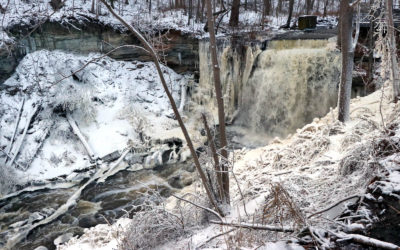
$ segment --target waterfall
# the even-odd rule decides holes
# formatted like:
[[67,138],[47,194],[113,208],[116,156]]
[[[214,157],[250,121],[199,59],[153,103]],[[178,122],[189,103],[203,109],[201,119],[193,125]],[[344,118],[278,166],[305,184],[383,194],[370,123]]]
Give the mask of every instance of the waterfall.
[[[249,78],[256,56],[262,51],[257,47],[245,45],[238,48],[232,49],[228,41],[224,40],[219,42],[218,47],[218,57],[220,69],[221,82],[226,116],[228,120],[233,118],[235,112],[239,109],[242,104],[243,84],[247,82]],[[200,41],[199,46],[199,57],[200,71],[199,86],[193,96],[193,99],[196,104],[200,104],[206,110],[216,117],[217,112],[216,107],[216,100],[214,94],[215,92],[213,78],[213,71],[211,63],[211,55],[209,51],[209,41]]]
[[[242,126],[250,128],[252,131],[266,133],[270,136],[285,136],[309,122],[315,117],[320,117],[326,114],[330,107],[335,107],[337,100],[337,91],[340,74],[340,54],[328,40],[275,40],[269,42],[266,50],[262,51],[256,46],[230,46],[227,42],[219,46],[219,56],[226,113],[229,120],[238,113],[235,123]],[[200,69],[200,78],[198,91],[194,99],[199,104],[206,105],[206,109],[215,115],[216,110],[212,72],[208,47],[208,42],[201,41],[199,47]]]
[[308,123],[315,117],[320,117],[326,114],[330,107],[336,106],[337,96],[337,89],[340,73],[340,57],[338,53],[330,50],[326,40],[324,46],[321,40],[305,40],[295,43],[291,41],[275,41],[270,48],[260,54],[257,59],[255,68],[243,89],[243,104],[241,108],[244,112],[240,112],[239,121],[241,125],[248,126],[257,131],[262,131],[274,136],[283,136]]

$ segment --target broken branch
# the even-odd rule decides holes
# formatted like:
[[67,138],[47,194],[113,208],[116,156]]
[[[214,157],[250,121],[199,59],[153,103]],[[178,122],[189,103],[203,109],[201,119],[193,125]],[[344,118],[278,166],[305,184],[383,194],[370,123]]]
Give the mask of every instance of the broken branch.
[[247,223],[231,223],[220,221],[222,222],[210,220],[210,223],[215,224],[224,225],[232,227],[243,228],[258,230],[263,230],[279,232],[288,232],[290,233],[295,231],[291,228],[287,227],[278,227],[270,225],[255,224]]
[[76,123],[72,117],[70,113],[67,112],[66,116],[69,123],[74,132],[78,137],[82,143],[86,150],[89,155],[89,157],[93,160],[97,159],[97,158],[82,133],[81,133],[79,128]]
[[325,212],[335,207],[345,201],[355,198],[359,198],[363,195],[357,195],[359,194],[355,195],[349,196],[341,200],[326,208],[310,215],[307,217],[308,219],[314,216]]
[[25,137],[30,124],[33,117],[37,111],[40,105],[41,104],[39,104],[35,106],[27,118],[27,119],[23,133],[21,139],[19,140],[15,150],[14,149],[14,153],[12,155],[11,161],[9,162],[9,166],[11,166],[14,162],[16,158],[19,153],[21,147]]

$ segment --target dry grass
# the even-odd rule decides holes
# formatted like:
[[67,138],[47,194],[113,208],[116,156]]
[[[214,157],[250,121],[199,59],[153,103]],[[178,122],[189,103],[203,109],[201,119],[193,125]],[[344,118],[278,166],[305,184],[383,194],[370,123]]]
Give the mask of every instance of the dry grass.
[[286,189],[279,183],[272,183],[271,186],[271,190],[270,194],[266,198],[266,203],[263,208],[262,213],[262,223],[268,222],[269,223],[278,224],[282,226],[290,222],[294,226],[298,228],[305,224],[305,220],[299,208],[293,200]]

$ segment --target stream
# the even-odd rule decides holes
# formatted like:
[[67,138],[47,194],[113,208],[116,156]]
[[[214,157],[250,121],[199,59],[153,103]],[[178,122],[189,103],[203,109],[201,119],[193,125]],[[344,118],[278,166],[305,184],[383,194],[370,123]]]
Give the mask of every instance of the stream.
[[[74,235],[83,235],[84,228],[88,228],[100,224],[110,223],[124,216],[130,216],[140,209],[140,205],[143,201],[144,194],[152,196],[152,192],[156,191],[163,197],[167,197],[175,190],[174,186],[180,188],[179,183],[175,183],[173,177],[178,171],[187,170],[192,171],[195,169],[190,169],[191,163],[182,163],[159,166],[149,170],[130,171],[125,169],[110,177],[104,183],[94,183],[85,188],[77,205],[51,223],[33,230],[24,241],[17,244],[13,249],[26,250],[32,250],[39,246],[44,246],[50,249],[55,249],[54,241],[58,236],[70,233]],[[21,229],[28,225],[47,217],[68,200],[68,198],[87,180],[83,180],[80,184],[70,188],[54,189],[47,189],[31,192],[25,192],[11,198],[0,201],[0,247],[4,247],[8,239],[15,230]]]

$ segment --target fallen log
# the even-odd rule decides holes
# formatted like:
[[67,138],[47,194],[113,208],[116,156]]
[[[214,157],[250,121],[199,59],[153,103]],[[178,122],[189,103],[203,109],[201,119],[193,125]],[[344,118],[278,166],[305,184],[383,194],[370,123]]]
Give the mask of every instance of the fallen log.
[[230,223],[226,222],[218,221],[211,220],[210,223],[215,224],[223,225],[232,227],[243,228],[258,230],[262,230],[280,232],[286,232],[291,233],[295,231],[291,228],[287,227],[280,227],[269,225],[256,224],[248,223]]
[[[25,102],[25,98],[24,97],[20,105],[18,110],[18,114],[17,118],[13,132],[10,142],[9,147],[8,145],[8,150],[7,154],[11,154],[10,153],[12,149],[16,133],[18,129],[19,124],[22,113],[23,107]],[[7,157],[6,160],[5,162],[7,162]]]
[[69,112],[68,114],[67,112],[66,116],[69,123],[74,132],[80,140],[83,145],[85,148],[91,159],[92,160],[96,160],[97,158],[90,146],[81,132],[79,128],[76,123]]
[[25,171],[29,168],[39,151],[43,145],[44,142],[48,136],[50,131],[54,124],[54,122],[52,122],[50,126],[48,126],[44,133],[42,135],[42,137],[41,137],[37,147],[36,148],[31,158],[30,158],[25,166],[24,171]]
[[27,118],[27,119],[23,133],[21,137],[21,138],[16,145],[16,149],[14,151],[12,155],[12,157],[8,165],[11,166],[14,162],[19,153],[21,147],[25,137],[30,124],[33,117],[36,113],[38,110],[40,106],[40,104],[39,104],[35,106],[32,111]]
[[392,243],[383,241],[373,238],[357,234],[334,233],[333,233],[336,236],[342,239],[343,240],[350,240],[363,245],[370,246],[377,248],[387,249],[394,250],[400,250],[400,246],[398,246]]

